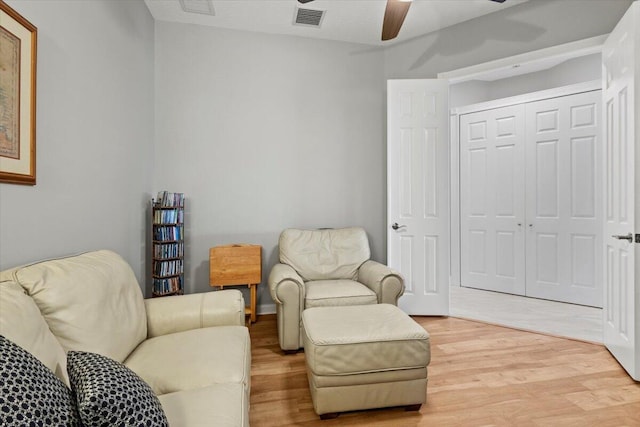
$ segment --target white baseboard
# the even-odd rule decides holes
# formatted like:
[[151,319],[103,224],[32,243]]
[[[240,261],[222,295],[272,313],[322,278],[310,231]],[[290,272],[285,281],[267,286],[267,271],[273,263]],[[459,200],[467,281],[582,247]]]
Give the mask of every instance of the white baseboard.
[[275,314],[276,312],[276,308],[275,304],[262,304],[257,306],[257,313],[258,315],[269,314]]

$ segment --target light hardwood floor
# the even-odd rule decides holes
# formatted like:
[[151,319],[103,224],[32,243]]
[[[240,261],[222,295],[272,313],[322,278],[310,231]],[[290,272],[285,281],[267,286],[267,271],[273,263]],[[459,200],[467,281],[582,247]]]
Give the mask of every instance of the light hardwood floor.
[[278,347],[275,315],[262,315],[250,329],[252,344],[252,365],[250,423],[253,427],[268,426],[435,426],[439,427],[456,426],[528,426],[597,427],[640,426],[640,385],[630,378],[602,345],[565,339],[450,317],[418,317],[414,318],[430,333],[432,357],[429,372],[427,402],[419,412],[406,412],[399,408],[363,411],[341,414],[337,419],[320,421],[313,410],[307,382],[303,352],[293,355],[284,355]]

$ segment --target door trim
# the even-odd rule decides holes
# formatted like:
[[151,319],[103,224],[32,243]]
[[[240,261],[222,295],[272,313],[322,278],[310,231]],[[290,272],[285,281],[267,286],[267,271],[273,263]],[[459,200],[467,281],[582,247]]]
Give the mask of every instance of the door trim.
[[437,78],[442,79],[448,79],[451,84],[477,79],[498,73],[504,77],[519,75],[547,69],[567,60],[593,54],[600,53],[608,34],[602,35],[541,49],[466,67],[445,72],[438,73]]
[[592,81],[584,82],[545,90],[532,92],[520,95],[504,98],[453,108],[451,109],[451,113],[460,115],[475,112],[510,106],[523,103],[539,101],[598,90],[602,88],[602,80],[594,80]]

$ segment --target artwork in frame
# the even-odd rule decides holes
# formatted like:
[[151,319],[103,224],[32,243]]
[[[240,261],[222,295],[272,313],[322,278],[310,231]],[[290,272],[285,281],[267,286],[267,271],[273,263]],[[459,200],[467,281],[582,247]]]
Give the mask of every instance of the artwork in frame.
[[4,2],[0,0],[0,183],[36,185],[35,121],[37,28]]

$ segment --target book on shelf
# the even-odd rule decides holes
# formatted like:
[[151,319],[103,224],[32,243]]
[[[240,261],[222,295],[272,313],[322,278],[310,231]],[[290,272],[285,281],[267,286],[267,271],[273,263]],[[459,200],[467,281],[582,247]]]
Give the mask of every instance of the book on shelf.
[[183,209],[169,209],[167,210],[156,210],[154,213],[154,224],[179,224],[183,222]]
[[157,199],[153,202],[161,207],[184,207],[184,193],[176,193],[165,191],[159,191],[157,195]]
[[181,243],[154,243],[154,258],[159,259],[182,258],[184,255],[184,243],[180,242]]
[[153,235],[154,240],[159,241],[183,241],[183,229],[182,225],[173,226],[172,224],[168,226],[163,226],[155,228]]
[[178,275],[183,274],[184,270],[184,265],[182,259],[176,259],[178,260],[160,261],[156,261],[154,264],[154,274],[161,277]]
[[183,291],[183,276],[175,276],[177,277],[163,278],[155,278],[153,281],[153,291],[154,295],[159,295],[179,293],[180,295]]

